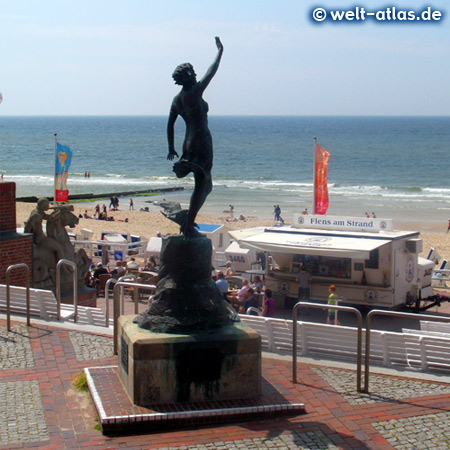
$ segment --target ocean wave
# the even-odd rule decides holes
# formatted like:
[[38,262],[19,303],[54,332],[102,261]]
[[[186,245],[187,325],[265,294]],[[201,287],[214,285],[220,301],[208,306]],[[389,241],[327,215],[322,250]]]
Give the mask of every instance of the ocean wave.
[[[172,187],[179,187],[192,188],[194,181],[192,176],[180,179],[174,176],[137,176],[131,177],[120,174],[107,173],[101,176],[92,175],[87,179],[83,173],[74,173],[69,175],[68,186],[70,192],[79,194],[95,192],[99,193],[103,192],[146,189],[152,189]],[[383,200],[413,201],[418,202],[434,201],[446,204],[450,203],[450,189],[446,188],[411,186],[373,185],[354,185],[343,183],[329,183],[328,188],[330,197],[354,199],[366,199],[379,203]],[[281,195],[286,197],[295,196],[302,198],[312,195],[313,183],[260,179],[246,180],[231,178],[218,177],[213,179],[214,190],[233,190],[233,197],[245,196],[252,193],[264,192],[268,197]],[[7,175],[7,180],[15,181],[17,185],[17,190],[20,196],[37,195],[46,195],[48,190],[52,188],[54,180],[52,175]]]

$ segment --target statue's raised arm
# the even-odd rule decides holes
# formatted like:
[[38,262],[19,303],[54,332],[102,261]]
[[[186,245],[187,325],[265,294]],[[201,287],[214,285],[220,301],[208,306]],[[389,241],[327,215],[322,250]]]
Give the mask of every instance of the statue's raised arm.
[[209,84],[211,80],[214,76],[218,70],[223,52],[223,45],[220,40],[220,38],[216,36],[215,38],[217,49],[218,47],[218,52],[214,61],[207,71],[203,78],[198,83],[200,90],[203,92]]

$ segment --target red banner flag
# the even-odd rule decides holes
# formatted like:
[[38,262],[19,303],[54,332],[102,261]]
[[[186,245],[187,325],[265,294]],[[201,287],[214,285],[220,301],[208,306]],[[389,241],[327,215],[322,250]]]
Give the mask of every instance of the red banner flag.
[[315,151],[314,174],[314,214],[326,214],[329,204],[327,184],[327,167],[329,159],[329,153],[315,143]]

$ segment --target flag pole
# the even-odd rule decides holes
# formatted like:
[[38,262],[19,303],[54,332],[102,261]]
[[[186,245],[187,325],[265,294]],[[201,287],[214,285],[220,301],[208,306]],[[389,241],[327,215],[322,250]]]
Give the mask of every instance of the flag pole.
[[56,185],[57,167],[57,133],[55,133],[54,136],[55,141],[54,158],[55,169],[54,172],[54,206],[57,206],[56,197]]
[[316,192],[316,170],[315,163],[316,165],[316,160],[315,155],[316,157],[316,151],[317,139],[318,138],[314,137],[314,147],[313,166],[313,190],[312,209],[312,214],[315,215],[316,213],[315,190]]

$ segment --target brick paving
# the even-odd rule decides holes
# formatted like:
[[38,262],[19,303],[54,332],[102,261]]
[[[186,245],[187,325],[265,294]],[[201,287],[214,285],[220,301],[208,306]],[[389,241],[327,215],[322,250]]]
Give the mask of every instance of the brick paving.
[[358,405],[382,401],[390,401],[408,398],[446,394],[450,394],[450,385],[446,385],[435,383],[415,381],[404,379],[388,378],[375,375],[370,375],[370,393],[358,393],[355,391],[356,381],[356,372],[343,370],[339,370],[320,367],[311,368],[317,373],[340,393],[351,405]]
[[35,323],[31,328],[14,322],[12,332],[6,333],[5,320],[0,320],[0,449],[36,448],[42,450],[77,449],[257,449],[398,449],[450,449],[450,384],[436,381],[417,380],[406,376],[372,374],[370,379],[371,395],[356,393],[355,371],[337,368],[335,363],[330,362],[327,367],[301,362],[297,365],[299,382],[294,386],[291,381],[292,370],[290,362],[274,358],[263,358],[263,377],[276,385],[283,394],[305,404],[307,413],[291,417],[274,417],[237,423],[168,430],[136,435],[103,435],[99,429],[95,410],[89,394],[78,391],[72,385],[73,376],[82,372],[86,367],[117,366],[117,358],[111,356],[112,337],[65,330]]

